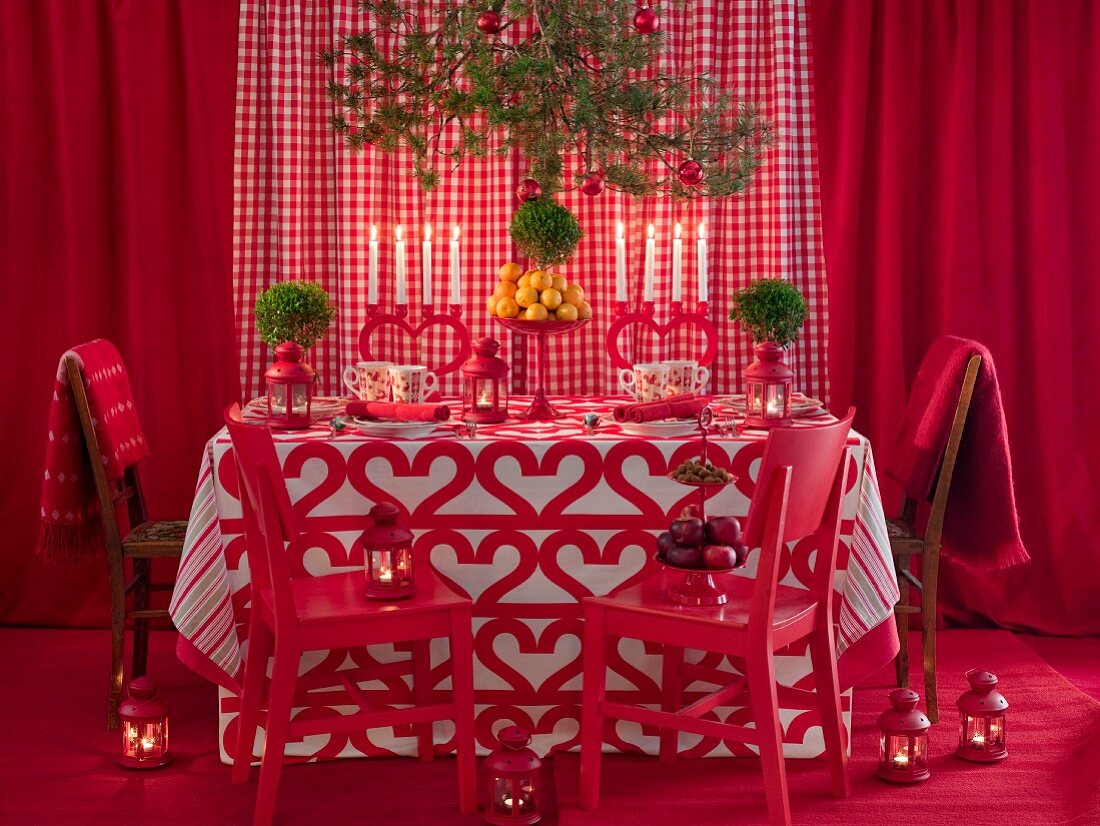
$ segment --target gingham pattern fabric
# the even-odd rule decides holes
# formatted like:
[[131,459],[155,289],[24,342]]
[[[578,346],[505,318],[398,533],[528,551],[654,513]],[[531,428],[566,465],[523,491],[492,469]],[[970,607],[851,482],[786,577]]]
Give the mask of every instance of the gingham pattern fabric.
[[[380,301],[385,308],[394,304],[394,227],[404,226],[408,259],[408,291],[412,320],[422,317],[421,246],[426,222],[433,226],[433,290],[436,307],[452,300],[448,290],[448,245],[453,224],[461,226],[462,315],[474,338],[489,334],[501,340],[505,359],[517,343],[485,314],[499,265],[518,258],[506,228],[517,203],[513,191],[526,172],[522,158],[511,156],[468,161],[452,175],[443,167],[440,186],[425,196],[408,174],[410,157],[368,150],[353,157],[327,126],[334,109],[323,93],[328,70],[316,63],[317,51],[334,46],[340,33],[365,29],[370,23],[354,1],[244,0],[241,5],[235,152],[234,279],[243,390],[247,398],[259,392],[270,354],[257,336],[251,314],[256,292],[277,280],[310,279],[323,284],[340,306],[335,331],[311,353],[325,393],[342,393],[340,370],[358,358],[357,336],[366,317],[368,249],[371,225],[377,226],[380,240]],[[615,379],[603,346],[614,309],[615,233],[619,220],[626,226],[630,302],[641,301],[645,231],[651,222],[658,232],[655,290],[659,321],[667,318],[671,289],[671,241],[674,223],[682,223],[684,236],[684,302],[692,308],[697,296],[695,241],[699,222],[706,222],[711,309],[720,322],[721,343],[710,391],[722,393],[740,389],[740,371],[753,358],[748,337],[725,319],[731,291],[761,277],[785,276],[802,289],[809,301],[809,319],[789,358],[804,393],[828,399],[825,340],[828,319],[811,111],[811,73],[805,0],[700,0],[663,6],[661,27],[666,33],[665,69],[708,73],[758,106],[777,126],[779,139],[745,196],[680,204],[667,198],[632,199],[610,191],[592,199],[576,191],[562,194],[559,201],[577,213],[585,233],[574,261],[559,270],[584,287],[596,313],[592,324],[551,344],[549,392],[579,394],[614,392]],[[403,334],[377,349],[393,362],[444,363],[454,344],[441,335],[410,341]],[[633,359],[692,357],[692,341],[676,341],[658,354],[652,342],[636,341]],[[518,391],[523,388],[523,359],[513,359]],[[457,376],[442,382],[443,393],[457,392]],[[568,174],[579,168],[576,158],[565,162]],[[523,34],[508,28],[505,38]]]

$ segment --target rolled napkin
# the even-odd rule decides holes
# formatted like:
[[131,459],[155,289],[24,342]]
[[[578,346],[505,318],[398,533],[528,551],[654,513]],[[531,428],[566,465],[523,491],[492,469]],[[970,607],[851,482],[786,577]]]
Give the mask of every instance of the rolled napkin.
[[405,421],[420,421],[427,422],[448,420],[451,415],[450,408],[446,405],[379,402],[371,402],[354,400],[347,403],[346,411],[348,415],[374,419]]
[[696,417],[703,408],[707,406],[708,401],[693,394],[681,394],[658,401],[625,405],[616,408],[613,412],[615,421],[641,423],[671,418],[682,419]]

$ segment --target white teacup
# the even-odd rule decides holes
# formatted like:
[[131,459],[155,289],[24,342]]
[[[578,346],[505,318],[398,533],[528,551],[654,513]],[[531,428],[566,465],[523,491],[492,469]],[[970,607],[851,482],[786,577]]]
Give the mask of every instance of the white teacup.
[[619,374],[619,382],[622,390],[639,402],[657,401],[666,397],[669,378],[669,366],[662,363],[638,363],[632,368],[623,368]]
[[393,362],[385,361],[361,361],[352,366],[345,368],[342,378],[344,383],[358,399],[365,401],[388,401],[390,393],[390,377],[389,368]]
[[709,380],[711,374],[708,368],[699,366],[698,362],[694,360],[666,360],[662,363],[669,367],[667,391],[669,396],[698,393]]
[[421,403],[434,391],[437,381],[435,374],[430,372],[426,366],[420,365],[393,365],[388,368],[392,393],[392,400],[396,403]]

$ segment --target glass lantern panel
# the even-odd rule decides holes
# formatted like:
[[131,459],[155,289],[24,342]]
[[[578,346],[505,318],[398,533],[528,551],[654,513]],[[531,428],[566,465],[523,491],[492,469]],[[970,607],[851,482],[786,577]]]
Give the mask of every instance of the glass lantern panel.
[[272,412],[277,413],[285,413],[286,407],[286,386],[281,384],[271,383],[269,386],[269,390]]
[[489,378],[476,378],[474,382],[475,395],[474,400],[474,410],[490,411],[494,409],[494,381]]
[[533,783],[530,777],[513,778],[509,777],[495,777],[492,800],[494,812],[500,815],[515,817],[528,817],[537,811]]
[[989,719],[989,739],[990,749],[999,750],[1005,748],[1005,718],[1002,716]]
[[747,415],[762,415],[763,411],[763,384],[758,382],[748,382],[747,411]]
[[1004,716],[995,718],[975,717],[964,714],[960,722],[960,745],[974,751],[993,751],[1002,749],[1004,745]]
[[123,744],[124,756],[138,761],[158,758],[164,755],[167,750],[167,720],[148,722],[123,722]]
[[784,418],[789,416],[789,411],[790,402],[786,384],[782,383],[776,383],[766,385],[766,414],[767,418]]
[[918,773],[927,768],[927,735],[912,736],[906,735],[885,735],[880,738],[880,764],[891,770],[901,773]]
[[293,384],[289,386],[292,393],[293,405],[293,413],[303,415],[307,413],[309,397],[307,384]]

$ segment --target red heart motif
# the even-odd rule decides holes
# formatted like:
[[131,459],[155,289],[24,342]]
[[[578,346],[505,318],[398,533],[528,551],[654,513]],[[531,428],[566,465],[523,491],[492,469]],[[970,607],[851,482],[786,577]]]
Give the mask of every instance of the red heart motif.
[[395,501],[401,509],[406,510],[397,492],[385,490],[374,482],[366,470],[367,461],[379,458],[388,462],[394,479],[429,477],[432,465],[437,459],[451,459],[454,465],[454,476],[446,484],[426,498],[409,513],[404,515],[420,528],[442,524],[446,517],[438,516],[440,510],[469,487],[474,477],[474,467],[467,448],[460,443],[440,440],[428,442],[418,449],[411,463],[405,451],[395,443],[380,441],[367,442],[355,448],[347,459],[347,479],[354,489],[365,498],[373,502],[386,500]]
[[573,636],[580,640],[583,636],[583,624],[579,618],[558,619],[548,624],[536,638],[534,629],[518,618],[498,618],[486,622],[476,633],[474,646],[478,659],[488,668],[508,683],[519,694],[515,698],[515,702],[526,705],[552,704],[556,699],[555,693],[561,691],[565,682],[582,673],[582,660],[578,657],[574,657],[552,674],[537,688],[515,667],[505,662],[495,649],[494,644],[499,637],[507,635],[516,639],[521,654],[554,654],[561,639],[566,636]]
[[[637,326],[649,330],[663,342],[673,331],[693,327],[702,332],[706,341],[706,347],[703,354],[698,360],[701,366],[709,366],[716,358],[718,351],[718,332],[713,322],[708,318],[700,314],[687,313],[674,316],[664,324],[659,324],[649,313],[626,313],[617,317],[609,327],[606,337],[606,348],[614,369],[629,369],[633,367],[633,361],[626,358],[619,349],[622,333],[632,327]],[[634,339],[633,333],[629,338]]]
[[306,441],[295,445],[283,461],[283,474],[288,479],[301,479],[304,466],[310,459],[317,459],[325,464],[325,472],[320,475],[311,472],[310,477],[317,480],[317,486],[299,497],[292,507],[300,525],[304,524],[314,509],[336,493],[343,484],[346,470],[344,456],[336,446],[328,442]]
[[[518,550],[518,562],[514,569],[502,576],[498,575],[493,583],[481,593],[474,603],[475,612],[483,614],[492,612],[503,597],[527,581],[536,570],[538,562],[536,549],[533,540],[525,534],[514,530],[500,530],[492,532],[482,540],[475,551],[466,537],[460,532],[449,529],[434,529],[422,534],[417,540],[416,547],[424,546],[432,551],[443,546],[451,547],[459,564],[493,565],[497,551],[508,545]],[[437,575],[457,593],[470,596],[461,586],[434,565]]]
[[[553,443],[539,462],[530,446],[517,441],[496,441],[488,444],[479,453],[476,460],[476,476],[482,488],[501,502],[511,508],[517,517],[533,520],[538,516],[545,520],[560,518],[569,507],[594,489],[599,482],[603,461],[597,448],[590,442],[569,440]],[[536,513],[534,506],[515,491],[501,482],[496,471],[496,462],[505,457],[515,459],[524,477],[552,477],[558,473],[563,459],[574,455],[581,460],[582,476],[548,503],[541,514]]]
[[403,318],[396,315],[379,315],[368,320],[361,330],[359,337],[359,349],[361,358],[366,361],[378,360],[371,349],[371,339],[375,332],[383,328],[394,327],[406,333],[415,343],[425,331],[437,332],[434,328],[444,328],[440,332],[450,330],[453,334],[453,343],[457,348],[456,355],[442,366],[426,365],[438,376],[449,374],[459,369],[471,352],[471,346],[469,330],[457,317],[447,314],[432,315],[423,321],[415,328]]
[[[645,463],[653,477],[666,477],[669,468],[668,463],[658,446],[652,443],[639,440],[632,440],[628,442],[618,442],[609,449],[603,463],[603,473],[608,486],[621,497],[639,510],[641,516],[647,524],[652,523],[653,529],[664,529],[668,515],[665,509],[656,501],[627,480],[623,472],[623,465],[626,460],[640,457]],[[638,518],[633,514],[629,514],[632,522]]]
[[[576,547],[580,549],[584,566],[598,565],[615,566],[620,564],[623,551],[629,547],[650,547],[653,542],[652,533],[639,529],[616,532],[601,548],[589,533],[575,530],[565,530],[553,533],[541,545],[539,553],[539,566],[546,578],[567,592],[578,602],[583,598],[594,595],[587,585],[572,576],[560,566],[559,553],[564,547]],[[644,579],[658,567],[657,563],[648,558],[642,567],[613,588],[613,593],[630,587]]]

